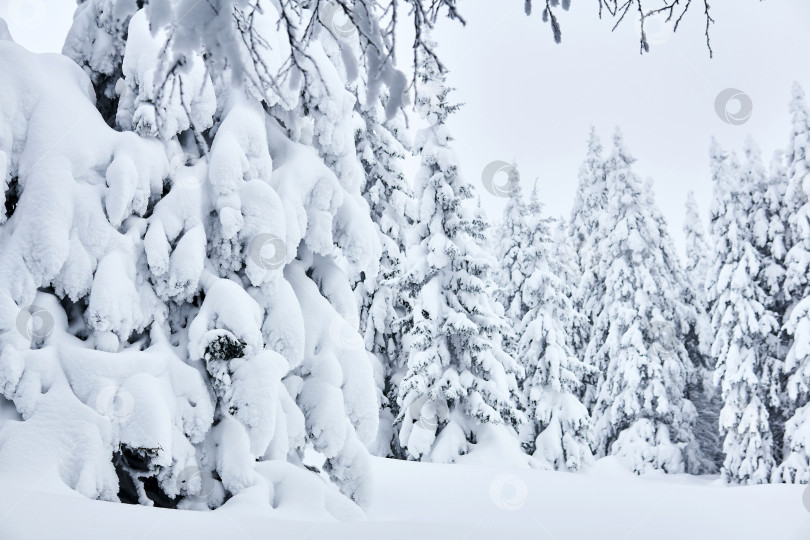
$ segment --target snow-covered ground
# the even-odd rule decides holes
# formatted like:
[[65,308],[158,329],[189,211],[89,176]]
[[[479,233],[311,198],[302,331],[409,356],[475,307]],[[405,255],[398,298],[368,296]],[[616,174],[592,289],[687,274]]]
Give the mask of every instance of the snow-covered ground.
[[24,538],[105,539],[187,538],[272,539],[289,538],[298,540],[379,538],[394,539],[494,539],[499,538],[633,540],[730,539],[737,540],[805,540],[810,538],[810,514],[802,500],[806,487],[797,485],[725,486],[710,477],[692,477],[684,475],[631,475],[613,457],[602,460],[582,474],[516,469],[491,468],[461,464],[449,465],[407,462],[374,458],[375,500],[367,513],[368,521],[338,522],[331,518],[313,519],[276,510],[272,517],[256,513],[249,501],[252,495],[248,489],[216,511],[202,512],[160,509],[93,501],[71,492],[58,493],[55,486],[34,486],[29,492],[0,486],[0,539],[9,540]]

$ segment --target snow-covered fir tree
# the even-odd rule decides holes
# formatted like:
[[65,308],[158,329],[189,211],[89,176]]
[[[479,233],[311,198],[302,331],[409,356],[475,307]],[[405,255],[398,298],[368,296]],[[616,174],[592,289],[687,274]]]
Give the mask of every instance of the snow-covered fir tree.
[[[703,387],[705,382],[710,383],[703,389],[709,394],[713,394],[711,387],[714,365],[710,352],[711,344],[711,326],[707,310],[705,284],[710,262],[711,250],[705,237],[703,223],[698,213],[693,192],[687,194],[685,222],[683,227],[686,250],[686,282],[684,288],[684,301],[694,312],[689,321],[690,330],[685,337],[685,346],[693,364],[699,370],[695,374],[699,386]],[[714,421],[713,431],[717,431],[717,425]],[[699,411],[703,412],[704,408],[698,407]]]
[[[518,261],[523,249],[526,245],[528,236],[528,228],[525,220],[528,213],[527,205],[520,186],[518,183],[510,193],[497,228],[497,240],[494,244],[495,254],[501,263],[499,267],[500,271],[497,275],[499,286],[498,298],[504,307],[507,314],[512,311],[511,306],[517,295],[517,291],[525,276],[520,270]],[[518,276],[512,277],[513,270],[519,272]]]
[[415,201],[402,169],[406,153],[405,130],[398,117],[385,121],[383,97],[366,106],[363,101],[364,93],[358,91],[356,109],[359,121],[355,133],[356,148],[365,173],[365,181],[362,192],[369,206],[381,245],[381,255],[378,271],[363,273],[355,288],[360,306],[359,328],[367,350],[376,356],[376,376],[381,402],[383,406],[377,452],[385,456],[391,452],[393,419],[399,413],[396,405],[396,378],[401,377],[406,353],[402,350],[401,335],[397,322],[403,316],[400,298],[401,282],[405,267],[405,232],[412,227]]
[[573,352],[571,341],[573,329],[581,325],[581,315],[574,309],[566,273],[571,271],[558,259],[551,235],[553,220],[543,217],[536,186],[521,220],[529,234],[519,254],[519,270],[513,273],[525,274],[518,287],[516,295],[525,312],[517,325],[519,338],[515,352],[524,368],[525,376],[521,386],[525,396],[528,422],[520,433],[524,449],[535,457],[559,470],[575,471],[592,462],[592,428],[588,411],[579,399],[583,379],[590,370]]
[[[520,435],[524,449],[549,467],[565,470],[577,470],[592,460],[591,445],[592,432],[588,412],[579,400],[583,378],[590,371],[572,352],[571,340],[574,329],[582,326],[582,317],[573,307],[570,283],[574,281],[575,252],[567,247],[568,236],[563,225],[543,216],[536,182],[527,202],[519,185],[515,187],[504,210],[500,229],[497,255],[501,265],[500,297],[506,308],[506,315],[515,330],[509,334],[512,340],[508,349],[523,366],[525,377],[521,382],[528,422],[521,428]],[[560,233],[555,241],[551,237],[551,229],[554,224]]]
[[418,134],[416,148],[422,160],[415,187],[418,198],[418,222],[408,246],[407,257],[411,266],[404,280],[403,292],[407,313],[403,323],[405,348],[408,352],[407,371],[398,386],[399,413],[396,426],[398,441],[404,456],[410,459],[450,462],[471,451],[488,426],[501,426],[506,435],[521,423],[523,414],[518,410],[519,390],[516,382],[522,370],[516,361],[502,349],[501,335],[507,325],[492,296],[494,259],[481,249],[482,232],[475,219],[478,214],[470,204],[473,194],[473,187],[460,177],[445,120],[457,107],[449,103],[445,76],[433,55],[420,53],[418,57],[416,109],[430,126]]
[[758,249],[759,271],[756,278],[758,286],[765,293],[762,302],[767,316],[762,318],[761,327],[763,334],[760,346],[764,366],[763,379],[768,384],[766,406],[769,412],[770,426],[774,444],[773,449],[775,462],[780,461],[785,419],[782,410],[779,379],[787,349],[781,326],[787,303],[784,291],[786,245],[783,202],[787,184],[785,172],[780,163],[781,153],[776,153],[769,173],[765,168],[760,151],[753,139],[749,137],[744,144],[743,183],[752,187],[753,208],[749,217],[754,246]]
[[[589,336],[590,325],[580,310],[581,303],[578,303],[577,290],[582,279],[582,274],[578,262],[578,256],[572,239],[568,232],[568,220],[561,216],[551,222],[552,247],[553,251],[552,259],[556,261],[559,277],[565,285],[565,294],[570,300],[575,317],[571,321],[572,325],[567,331],[572,351],[578,359],[584,360],[583,355]],[[578,391],[580,398],[584,396],[588,383],[595,378],[595,371],[590,369],[585,373]]]
[[[590,366],[595,367],[594,358],[588,356],[588,344],[590,340],[592,327],[604,295],[604,276],[598,275],[601,268],[596,247],[600,241],[605,230],[599,223],[607,209],[607,194],[605,186],[605,167],[602,144],[596,132],[596,128],[591,126],[585,158],[579,168],[579,180],[568,226],[568,233],[577,256],[578,272],[578,280],[573,289],[574,308],[583,316],[583,324],[572,341],[577,358],[581,358]],[[583,390],[584,403],[591,410],[596,397],[596,386],[589,379]]]
[[784,330],[791,337],[783,368],[784,379],[782,417],[786,420],[782,452],[783,458],[774,476],[774,481],[810,483],[810,114],[803,89],[796,83],[793,88],[790,109],[792,123],[789,145],[785,154],[785,165],[788,182],[785,198],[785,212],[787,223],[787,239],[788,251],[785,260],[785,278],[784,293],[789,304],[784,321]]
[[[596,247],[601,240],[606,229],[599,224],[607,208],[607,200],[603,148],[595,129],[591,126],[587,146],[587,154],[578,171],[579,180],[568,228],[570,240],[576,254],[577,270],[577,282],[572,285],[574,309],[582,315],[580,326],[572,330],[576,333],[571,337],[575,355],[584,360],[587,365],[596,367],[594,358],[588,355],[588,344],[593,323],[597,314],[601,309],[601,302],[604,295],[604,277],[598,274],[601,268]],[[583,403],[591,410],[596,398],[596,387],[589,378],[582,390]]]
[[579,267],[582,274],[582,281],[578,288],[577,297],[586,319],[592,320],[598,308],[594,302],[602,296],[601,283],[592,273],[599,267],[598,253],[594,250],[603,229],[601,222],[607,207],[607,200],[603,152],[603,148],[593,125],[589,135],[586,156],[579,170],[579,181],[569,224],[569,234],[577,254]]
[[692,366],[683,342],[683,335],[687,331],[689,306],[684,304],[683,289],[685,279],[665,229],[656,217],[649,195],[632,169],[633,159],[625,148],[621,134],[616,130],[613,152],[605,164],[607,207],[600,223],[605,232],[596,247],[601,266],[595,274],[603,279],[605,294],[595,318],[591,337],[586,354],[593,359],[600,373],[593,413],[598,454],[621,456],[636,473],[657,468],[669,472],[697,471],[699,467],[699,454],[692,430],[696,415],[693,405],[684,397]]
[[[718,426],[718,417],[721,406],[721,400],[713,385],[714,363],[710,355],[711,341],[711,332],[710,323],[705,304],[705,295],[696,290],[687,272],[679,265],[670,268],[675,280],[680,286],[680,300],[678,304],[677,317],[679,323],[673,328],[666,326],[658,330],[665,336],[673,337],[679,332],[690,363],[684,396],[692,403],[697,413],[693,430],[697,444],[686,447],[688,463],[693,474],[714,473],[721,467],[722,455]],[[647,207],[654,221],[658,227],[662,250],[669,261],[678,259],[672,239],[668,233],[667,223],[655,201],[652,179],[648,178],[645,184]]]
[[528,309],[521,296],[521,289],[525,281],[534,269],[527,264],[526,256],[532,237],[530,226],[531,217],[529,208],[524,198],[521,187],[518,183],[511,192],[503,213],[497,232],[497,241],[494,246],[494,252],[499,263],[496,275],[498,286],[496,298],[504,307],[505,316],[512,323],[505,330],[504,342],[506,350],[513,354],[517,353],[517,342],[520,336],[511,329],[518,327]]
[[[774,465],[773,442],[767,405],[775,379],[769,379],[776,367],[768,364],[770,360],[763,345],[777,321],[765,308],[766,293],[759,285],[760,262],[750,218],[754,210],[753,192],[757,187],[749,183],[753,176],[746,174],[734,155],[724,151],[716,141],[712,141],[710,156],[714,193],[711,209],[712,261],[706,284],[707,298],[714,337],[711,352],[716,361],[715,384],[719,385],[724,405],[720,414],[720,428],[724,437],[723,448],[725,455],[722,472],[728,482],[738,484],[767,483]],[[745,169],[752,169],[750,162]]]

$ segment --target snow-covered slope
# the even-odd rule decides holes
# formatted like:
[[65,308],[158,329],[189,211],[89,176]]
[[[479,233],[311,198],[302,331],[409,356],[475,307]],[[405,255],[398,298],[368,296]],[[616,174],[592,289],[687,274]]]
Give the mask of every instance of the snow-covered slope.
[[[659,474],[639,477],[626,472],[613,458],[602,459],[582,474],[408,462],[373,458],[375,499],[366,517],[345,513],[346,523],[318,513],[281,508],[259,515],[250,501],[257,493],[249,488],[213,512],[180,511],[92,501],[59,486],[38,485],[27,492],[0,486],[0,538],[11,540],[24,538],[131,539],[193,538],[354,539],[375,538],[398,539],[521,539],[680,540],[684,539],[805,540],[810,537],[810,511],[802,504],[804,485],[772,485],[727,488],[715,477]],[[309,495],[303,488],[287,496],[305,501]]]

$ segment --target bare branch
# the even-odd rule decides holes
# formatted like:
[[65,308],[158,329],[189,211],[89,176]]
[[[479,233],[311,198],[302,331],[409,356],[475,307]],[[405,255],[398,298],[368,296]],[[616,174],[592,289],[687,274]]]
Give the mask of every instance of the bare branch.
[[[634,6],[638,12],[640,24],[640,53],[649,52],[649,44],[646,33],[646,19],[653,15],[666,13],[665,23],[673,25],[672,31],[676,33],[692,2],[701,0],[660,0],[664,5],[646,11],[643,5],[644,0],[598,0],[598,12],[600,20],[605,12],[616,21],[612,24],[612,31],[616,30],[625,19],[627,15]],[[551,8],[560,4],[560,0],[542,0],[546,3],[542,13],[544,22],[550,22],[554,33],[555,41],[559,42],[560,37],[558,20]],[[704,5],[706,46],[710,57],[714,57],[710,36],[710,26],[715,22],[710,13],[709,0],[702,0]],[[525,10],[527,14],[531,13],[532,0],[525,0]],[[567,3],[563,1],[563,8],[566,9]]]

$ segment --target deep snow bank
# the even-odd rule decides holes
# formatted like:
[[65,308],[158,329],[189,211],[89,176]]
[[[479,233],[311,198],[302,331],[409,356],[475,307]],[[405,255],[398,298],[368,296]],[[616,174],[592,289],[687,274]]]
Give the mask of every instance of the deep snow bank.
[[[603,459],[585,472],[577,474],[541,471],[406,462],[373,458],[375,498],[365,521],[338,522],[322,512],[304,513],[278,508],[259,515],[249,501],[249,489],[212,512],[170,510],[92,501],[68,490],[42,484],[27,492],[0,486],[0,538],[13,540],[32,538],[132,539],[153,538],[229,538],[354,539],[369,538],[406,539],[492,539],[497,538],[635,540],[729,539],[740,540],[805,540],[810,537],[810,513],[801,502],[805,486],[787,485],[728,487],[715,480],[684,475],[650,475],[638,477],[628,473],[611,458]],[[298,494],[306,501],[307,491]],[[350,520],[360,516],[345,515]]]

